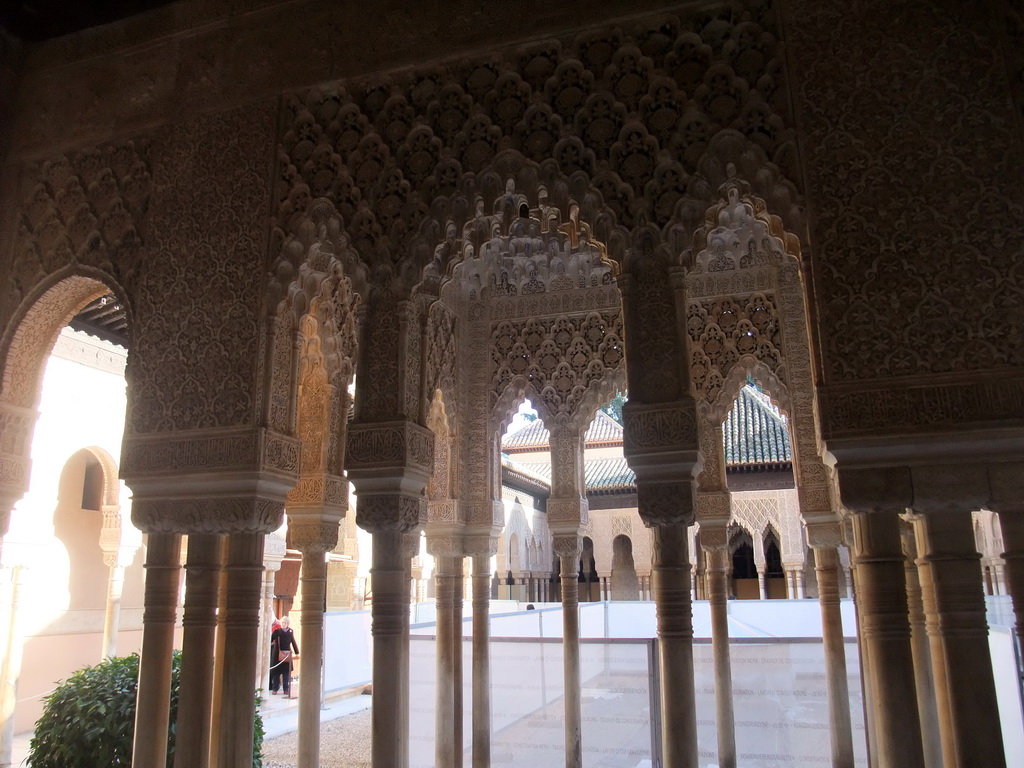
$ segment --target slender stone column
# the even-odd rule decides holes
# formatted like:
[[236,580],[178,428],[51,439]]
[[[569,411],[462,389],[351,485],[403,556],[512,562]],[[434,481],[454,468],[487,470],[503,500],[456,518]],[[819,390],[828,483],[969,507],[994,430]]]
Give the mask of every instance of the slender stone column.
[[[403,647],[402,651],[401,690],[401,700],[408,703],[410,699],[410,636],[411,614],[410,605],[407,604],[403,613],[402,641]],[[418,527],[403,534],[403,565],[406,570],[407,582],[418,582],[414,574],[413,559],[419,555],[420,547],[421,528]],[[401,720],[400,760],[404,765],[409,763],[409,740],[410,714],[408,704],[400,714]],[[407,590],[407,600],[417,600],[411,588]]]
[[[402,547],[403,527],[396,522],[393,526],[371,524],[374,537],[373,560],[370,576],[374,599],[372,613],[374,644],[374,697],[372,719],[372,765],[376,768],[407,768],[408,752],[402,745],[402,713],[409,711],[408,687],[402,684],[401,673],[406,667],[404,638],[409,632],[409,600]],[[366,508],[371,500],[391,507],[391,497],[360,499],[356,511],[361,526],[368,527]],[[393,503],[397,509],[399,502],[396,498]]]
[[760,600],[768,599],[766,573],[766,564],[754,562],[757,570],[757,576]]
[[555,536],[554,549],[559,558],[563,620],[564,694],[565,758],[566,768],[582,768],[582,710],[579,633],[578,565],[582,549],[579,536]]
[[206,768],[209,764],[209,742],[211,734],[212,698],[214,674],[214,652],[216,639],[218,594],[221,559],[221,535],[209,533],[190,533],[187,538],[187,553],[183,626],[181,671],[179,700],[190,705],[178,707],[176,729],[175,768]]
[[905,575],[918,704],[921,723],[925,764],[927,768],[943,768],[941,738],[936,700],[936,690],[924,609],[921,583],[917,564],[918,550],[913,525],[905,520],[901,526],[901,534],[905,555]]
[[899,534],[899,517],[893,512],[861,512],[854,515],[855,563],[857,571],[857,589],[861,599],[859,616],[862,636],[869,664],[865,677],[872,689],[870,717],[874,722],[875,745],[879,768],[923,768],[924,762],[911,647],[902,550]]
[[[998,768],[1006,765],[999,717],[992,716],[998,709],[990,655],[984,593],[970,514],[970,510],[933,512],[913,516],[920,555],[919,561],[931,575],[922,581],[928,632],[938,641],[932,644],[932,663],[938,680],[940,670],[944,671],[945,685],[936,685],[944,761],[947,766],[976,765]],[[928,600],[929,588],[933,594]]]
[[[435,554],[436,606],[437,614],[435,736],[435,762],[437,766],[456,766],[456,756],[462,752],[462,741],[456,739],[456,722],[462,720],[462,711],[456,708],[456,653],[461,654],[461,625],[456,622],[455,609],[456,596],[462,579],[462,558],[454,554],[454,546],[462,546],[455,540],[437,540],[430,538],[427,542]],[[451,546],[444,547],[445,542]]]
[[226,612],[224,627],[226,654],[223,664],[223,685],[218,722],[218,768],[248,768],[252,764],[255,700],[253,685],[253,672],[257,659],[259,624],[260,589],[262,580],[264,533],[230,533],[227,543],[226,582],[227,589]]
[[473,593],[472,597],[473,619],[473,638],[472,642],[473,658],[472,743],[472,768],[490,768],[491,756],[491,710],[489,632],[489,612],[492,547],[496,547],[496,540],[491,539],[487,550],[479,554],[474,546],[473,563]]
[[[718,738],[718,761],[720,768],[736,768],[736,756],[734,710],[728,624],[728,575],[730,563],[725,528],[721,532],[721,545],[713,549],[706,546],[708,580],[715,676],[716,720]],[[706,530],[702,527],[702,543],[706,541]]]
[[167,737],[169,722],[171,669],[180,572],[180,535],[173,533],[153,533],[148,535],[146,564],[145,601],[132,764],[133,768],[165,768],[167,756]]
[[[224,697],[225,671],[227,657],[229,656],[227,643],[228,585],[229,536],[223,535],[221,544],[220,561],[221,565],[218,589],[217,625],[215,646],[214,669],[214,682],[211,709],[215,720],[219,717]],[[211,766],[219,766],[221,741],[219,734],[213,733],[209,743]]]
[[663,765],[667,768],[695,768],[698,764],[693,647],[692,605],[690,597],[687,528],[685,524],[654,525],[654,547],[652,569],[652,583],[657,616],[662,687],[661,711],[662,715]]
[[828,696],[832,768],[854,768],[854,757],[844,636],[842,624],[838,578],[839,566],[837,547],[841,544],[842,538],[839,523],[807,525],[807,536],[814,555],[822,622],[822,633],[825,657],[826,681]]
[[124,581],[124,566],[118,564],[117,556],[115,552],[112,556],[105,555],[104,562],[109,566],[108,584],[105,611],[102,647],[103,647],[103,658],[116,657],[120,614],[120,610]]
[[300,578],[302,583],[301,624],[302,677],[299,689],[298,746],[298,768],[320,768],[320,710],[322,694],[322,673],[324,661],[323,635],[327,580],[327,566],[326,553],[338,544],[339,520],[333,519],[318,523],[304,522],[289,525],[293,544],[302,554]]

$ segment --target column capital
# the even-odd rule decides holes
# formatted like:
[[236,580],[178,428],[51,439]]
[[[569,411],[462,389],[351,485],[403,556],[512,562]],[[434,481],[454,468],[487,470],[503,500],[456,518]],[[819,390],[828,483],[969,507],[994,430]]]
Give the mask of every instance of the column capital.
[[266,534],[264,544],[264,566],[265,570],[274,571],[280,570],[283,561],[286,555],[286,541],[285,536],[281,534],[279,530]]
[[691,526],[695,520],[693,483],[688,481],[662,482],[643,482],[637,481],[638,513],[647,527],[671,525]]
[[579,496],[564,498],[551,498],[547,500],[546,507],[548,525],[551,530],[557,534],[577,532],[587,525],[589,521],[589,506],[586,498]]
[[998,513],[1007,513],[1024,514],[1024,462],[1014,461],[1013,462],[997,463],[990,464],[987,468],[989,482],[990,498],[986,507]]
[[426,535],[427,552],[434,557],[463,557],[465,553],[464,541],[461,529],[453,527],[446,527],[440,530],[427,530]]
[[837,549],[845,543],[843,522],[837,518],[831,520],[811,521],[805,524],[806,537],[808,546],[812,548],[828,548]]
[[490,528],[480,531],[472,531],[468,530],[464,539],[464,547],[466,555],[475,557],[480,556],[489,557],[494,556],[497,552],[499,529]]
[[290,522],[288,528],[292,543],[303,555],[310,554],[322,554],[332,550],[337,546],[339,535],[339,525],[337,520],[323,520],[318,522],[308,521],[302,521]]
[[420,495],[412,495],[394,492],[388,493],[359,494],[356,509],[356,520],[358,525],[371,533],[388,531],[407,532],[423,524],[426,517],[426,498]]
[[717,519],[715,520],[699,520],[699,527],[700,545],[704,550],[711,551],[723,551],[728,549],[729,538],[727,521]]
[[900,514],[913,505],[914,499],[914,490],[910,467],[896,466],[898,467],[864,467],[838,468],[838,480],[842,504],[848,509],[856,513],[885,512]]
[[559,557],[572,557],[579,558],[582,553],[582,539],[577,535],[555,535],[553,538],[553,550],[555,555]]
[[978,463],[960,463],[917,466],[910,468],[913,486],[913,502],[907,506],[924,513],[966,513],[984,506],[989,502],[989,480],[985,465]]

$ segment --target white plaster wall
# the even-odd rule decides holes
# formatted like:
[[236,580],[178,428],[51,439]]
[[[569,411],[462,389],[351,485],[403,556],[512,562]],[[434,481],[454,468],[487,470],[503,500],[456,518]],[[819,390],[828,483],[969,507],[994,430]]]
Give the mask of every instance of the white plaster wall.
[[[41,712],[41,698],[56,682],[84,665],[101,661],[108,568],[104,565],[98,537],[102,522],[101,512],[80,509],[81,497],[81,468],[72,466],[64,477],[65,492],[62,500],[57,495],[67,461],[83,448],[96,446],[118,461],[120,457],[126,402],[123,367],[126,356],[124,350],[65,328],[45,369],[31,454],[32,464],[29,490],[12,512],[10,530],[3,542],[3,566],[22,566],[15,634],[24,642],[15,727],[17,731],[29,730]],[[130,524],[130,491],[120,482],[122,529],[120,561],[126,569],[117,652],[120,656],[140,649],[143,600],[142,534]],[[55,512],[60,530],[65,542],[55,536]]]

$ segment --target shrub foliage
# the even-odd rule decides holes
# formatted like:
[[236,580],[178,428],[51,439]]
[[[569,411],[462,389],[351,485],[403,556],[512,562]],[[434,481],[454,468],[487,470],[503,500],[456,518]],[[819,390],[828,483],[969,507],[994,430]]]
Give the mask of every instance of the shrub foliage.
[[[30,744],[30,764],[35,768],[94,768],[104,766],[129,768],[131,764],[139,662],[139,655],[133,655],[108,659],[97,665],[79,670],[62,682],[47,698],[43,714],[37,722]],[[176,651],[173,657],[167,762],[173,765],[175,732],[180,684],[180,653]],[[262,719],[257,709],[255,716],[253,768],[260,768],[263,733]]]

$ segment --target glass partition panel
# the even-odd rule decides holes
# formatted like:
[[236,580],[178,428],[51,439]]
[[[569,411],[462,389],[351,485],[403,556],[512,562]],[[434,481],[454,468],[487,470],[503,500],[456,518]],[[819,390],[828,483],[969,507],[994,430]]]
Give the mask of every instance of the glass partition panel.
[[372,640],[370,630],[371,618],[369,610],[357,612],[334,612],[325,614],[324,689],[325,693],[367,684],[372,680]]
[[[820,641],[772,640],[765,641],[732,641],[730,648],[738,763],[746,768],[769,768],[780,765],[829,765],[831,761],[830,737],[823,647]],[[701,767],[716,765],[715,704],[713,658],[710,645],[702,643],[695,646],[695,662],[700,760]],[[867,765],[863,710],[856,643],[846,644],[847,668],[856,765]]]

